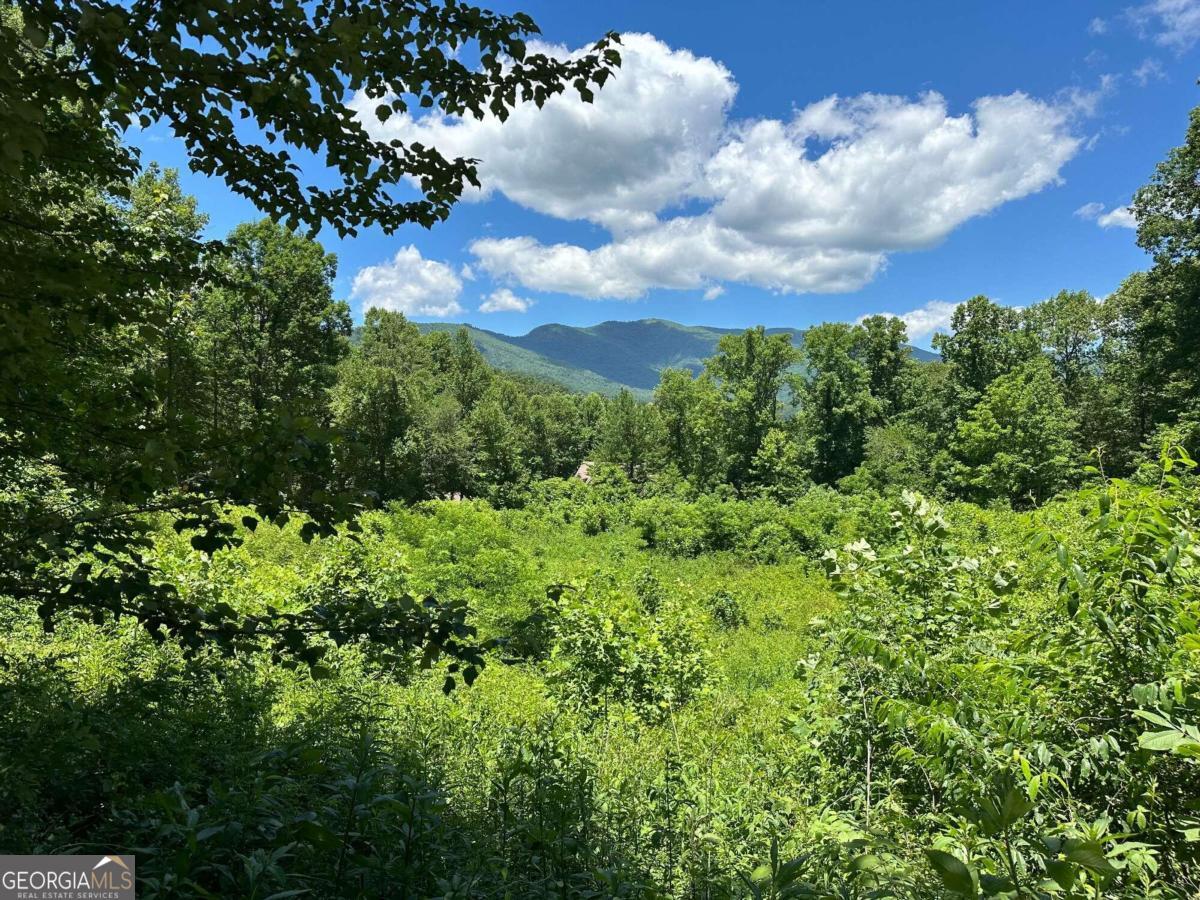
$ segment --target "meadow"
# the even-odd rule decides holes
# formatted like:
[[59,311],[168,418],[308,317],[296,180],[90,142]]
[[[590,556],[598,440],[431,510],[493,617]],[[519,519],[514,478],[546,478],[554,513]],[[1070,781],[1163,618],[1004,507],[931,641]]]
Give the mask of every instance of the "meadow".
[[[1198,552],[1192,518],[1196,487],[1184,481],[1096,487],[1024,514],[954,502],[940,510],[915,497],[837,497],[820,488],[791,504],[639,497],[619,470],[602,467],[592,483],[547,480],[525,508],[498,510],[483,502],[434,501],[367,514],[360,537],[301,540],[298,527],[261,525],[238,547],[209,558],[168,527],[156,531],[154,563],[188,603],[227,604],[241,612],[354,603],[376,591],[464,604],[489,651],[479,676],[446,692],[447,665],[356,646],[330,649],[316,668],[265,658],[186,657],[175,642],[156,642],[137,624],[65,621],[47,635],[36,616],[6,608],[0,757],[11,793],[0,832],[14,852],[116,845],[136,853],[144,896],[672,897],[976,895],[1154,896],[1195,879],[1194,736],[1183,723],[1155,724],[1192,685]],[[1112,602],[1139,603],[1115,645],[1103,627]],[[752,533],[761,536],[724,549],[704,549],[704,535]],[[1119,572],[1111,551],[1136,552],[1141,572]],[[662,513],[696,513],[692,535]],[[1148,586],[1137,601],[1119,589],[1122,578]]]

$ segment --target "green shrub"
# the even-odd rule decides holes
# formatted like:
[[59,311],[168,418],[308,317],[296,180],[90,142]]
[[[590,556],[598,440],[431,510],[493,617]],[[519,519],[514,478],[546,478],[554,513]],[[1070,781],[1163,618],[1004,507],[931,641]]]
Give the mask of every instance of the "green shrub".
[[718,590],[709,596],[706,601],[706,605],[714,621],[718,627],[724,630],[732,630],[749,625],[749,619],[740,601],[727,590]]

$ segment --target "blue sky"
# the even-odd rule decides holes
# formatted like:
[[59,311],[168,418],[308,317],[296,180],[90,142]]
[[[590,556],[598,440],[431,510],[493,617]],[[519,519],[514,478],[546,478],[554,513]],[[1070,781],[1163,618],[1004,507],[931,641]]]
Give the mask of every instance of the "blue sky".
[[[516,334],[548,321],[578,324],[653,316],[716,326],[804,325],[883,312],[906,315],[917,342],[925,345],[954,302],[981,292],[1010,305],[1026,305],[1066,287],[1106,295],[1129,273],[1147,264],[1121,210],[1169,148],[1181,142],[1189,109],[1200,101],[1200,0],[1144,0],[1140,3],[782,2],[640,2],[592,4],[532,2],[494,8],[530,12],[550,43],[575,51],[611,28],[627,35],[626,64],[589,111],[563,107],[514,116],[509,123],[450,123],[394,117],[379,134],[430,140],[450,153],[481,156],[486,196],[459,205],[448,221],[430,231],[414,226],[390,236],[372,230],[342,241],[330,230],[319,237],[340,259],[336,288],[359,316],[367,303],[399,309],[419,320],[465,321]],[[184,171],[184,187],[199,197],[215,236],[258,213],[218,182]],[[162,124],[131,135],[146,160],[184,168],[187,158]]]

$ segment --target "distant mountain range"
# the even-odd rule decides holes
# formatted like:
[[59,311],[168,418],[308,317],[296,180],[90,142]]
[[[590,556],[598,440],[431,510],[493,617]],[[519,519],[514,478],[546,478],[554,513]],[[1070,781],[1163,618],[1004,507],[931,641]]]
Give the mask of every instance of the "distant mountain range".
[[[739,333],[742,329],[689,326],[657,318],[632,321],[610,321],[586,328],[547,323],[521,336],[506,335],[471,326],[448,323],[422,323],[418,326],[423,332],[452,331],[464,326],[487,361],[496,368],[550,380],[574,391],[613,394],[625,387],[645,398],[659,382],[659,373],[665,368],[685,368],[699,373],[705,360],[716,353],[718,341],[726,335]],[[770,328],[768,334],[790,333],[795,346],[803,345],[804,332],[798,329]],[[914,359],[935,360],[938,355],[913,347]]]

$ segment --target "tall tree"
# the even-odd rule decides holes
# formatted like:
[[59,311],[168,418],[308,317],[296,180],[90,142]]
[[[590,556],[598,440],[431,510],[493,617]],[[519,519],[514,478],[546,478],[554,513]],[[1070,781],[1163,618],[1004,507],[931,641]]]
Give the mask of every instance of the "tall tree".
[[1138,244],[1153,255],[1154,264],[1149,272],[1128,278],[1113,298],[1123,317],[1124,336],[1132,353],[1127,371],[1133,381],[1129,392],[1144,406],[1137,417],[1143,437],[1156,425],[1173,423],[1183,415],[1200,411],[1200,270],[1200,107],[1192,110],[1184,143],[1171,151],[1159,165],[1149,182],[1136,193],[1132,208],[1138,223]]
[[1035,355],[1037,351],[1036,342],[1024,328],[1020,311],[1013,308],[998,305],[981,294],[956,307],[951,320],[952,335],[937,334],[934,339],[934,348],[940,351],[944,361],[952,367],[954,380],[963,391],[966,405],[974,404],[995,379]]
[[657,462],[662,445],[662,425],[656,409],[650,404],[641,403],[625,388],[608,402],[602,422],[597,450],[600,459],[622,466],[630,480],[643,480],[648,474],[648,468]]
[[[349,232],[373,224],[390,231],[412,221],[428,225],[446,216],[465,184],[476,181],[474,161],[446,159],[432,147],[371,138],[351,97],[375,101],[378,118],[415,104],[449,113],[503,116],[520,101],[541,102],[571,86],[584,102],[620,61],[610,38],[580,57],[561,61],[524,52],[535,25],[526,15],[499,15],[463,4],[348,0],[317,4],[230,2],[171,3],[36,0],[0,6],[0,256],[21,265],[0,265],[0,469],[23,471],[52,450],[54,475],[73,502],[0,545],[0,593],[38,601],[48,621],[63,605],[134,614],[156,631],[165,627],[192,645],[212,636],[249,645],[270,637],[307,647],[298,625],[239,627],[178,602],[168,585],[152,583],[138,511],[168,509],[200,549],[215,551],[235,538],[221,511],[226,504],[248,505],[277,522],[296,509],[308,513],[304,536],[332,530],[354,507],[309,476],[328,453],[328,443],[299,423],[318,409],[318,394],[303,392],[330,368],[344,319],[333,315],[312,359],[276,372],[245,366],[230,372],[251,390],[236,398],[213,376],[206,384],[233,416],[218,438],[216,417],[208,416],[208,446],[197,446],[197,429],[177,428],[148,411],[179,410],[179,398],[158,395],[179,382],[159,376],[174,299],[204,283],[203,262],[220,258],[219,250],[163,225],[127,216],[137,164],[118,137],[133,122],[164,121],[188,148],[192,168],[220,178],[276,220]],[[297,149],[316,154],[336,173],[332,186],[309,187],[289,154]],[[383,615],[370,627],[398,643],[423,640],[440,621],[393,623]],[[232,299],[238,266],[227,267],[206,299]],[[248,407],[265,429],[252,445],[236,440]],[[250,334],[206,315],[207,338]],[[294,384],[302,395],[297,420],[290,399],[278,404],[279,419],[264,413]],[[134,360],[124,350],[131,334],[155,347]],[[422,192],[415,201],[397,195],[410,178]],[[438,640],[443,650],[455,647],[455,625]]]
[[486,392],[491,382],[491,370],[465,327],[460,327],[451,334],[441,331],[434,331],[427,335],[431,354],[441,377],[449,383],[456,402],[468,413]]
[[1084,379],[1093,374],[1097,362],[1103,317],[1103,307],[1086,291],[1064,291],[1025,310],[1026,323],[1050,361],[1069,405],[1074,406],[1078,401]]
[[227,255],[221,260],[219,281],[203,297],[200,312],[200,338],[209,364],[210,428],[218,429],[233,421],[254,431],[284,415],[318,421],[325,417],[326,391],[332,385],[336,366],[349,349],[350,318],[347,305],[332,298],[332,284],[337,260],[315,241],[266,220],[237,226],[226,240]]
[[506,410],[500,393],[493,390],[478,403],[470,416],[468,424],[472,463],[472,480],[475,490],[500,504],[505,504],[520,493],[528,482],[529,468],[525,455],[526,437]]
[[856,332],[856,343],[855,354],[867,369],[870,392],[876,400],[880,422],[900,412],[903,404],[904,378],[907,368],[912,364],[906,326],[903,320],[894,316],[872,315],[862,320]]
[[347,441],[341,456],[343,470],[356,486],[384,499],[418,499],[424,492],[421,467],[415,451],[413,428],[423,415],[432,390],[431,379],[432,362],[419,330],[400,313],[371,308],[367,313],[357,348],[341,363],[330,400],[334,423]]
[[574,474],[583,460],[586,450],[577,399],[562,391],[552,391],[535,395],[530,398],[527,428],[530,438],[530,453],[532,466],[539,477],[564,477]]
[[677,468],[680,474],[702,488],[710,487],[725,475],[725,440],[724,401],[708,372],[696,377],[687,369],[664,369],[655,390],[654,402],[663,424],[666,460]]
[[815,480],[831,482],[851,473],[862,460],[867,427],[879,418],[880,405],[870,392],[870,373],[856,353],[859,337],[855,327],[844,323],[826,323],[807,330],[803,350],[806,372],[797,387],[804,434],[812,445],[813,459],[812,472]]
[[724,444],[729,452],[729,481],[740,490],[750,479],[755,458],[769,430],[780,422],[780,396],[788,370],[799,358],[791,343],[790,333],[767,335],[764,328],[760,326],[735,335],[724,336],[719,341],[717,354],[706,363],[706,370],[716,378],[726,400],[726,427]]
[[[455,2],[347,0],[317,4],[211,0],[182,4],[143,0],[31,0],[22,4],[23,26],[4,35],[0,64],[0,91],[18,96],[19,102],[0,102],[0,132],[6,135],[6,161],[40,160],[50,145],[43,114],[64,105],[118,126],[164,120],[188,150],[193,169],[223,178],[229,187],[276,220],[316,228],[327,223],[343,234],[374,224],[389,232],[411,221],[428,226],[445,217],[467,184],[478,185],[475,160],[446,158],[432,147],[374,136],[361,119],[355,97],[361,97],[380,120],[419,106],[447,114],[505,117],[518,102],[542,103],[570,87],[586,102],[620,63],[615,34],[603,38],[588,54],[562,60],[527,52],[527,40],[539,30],[525,14],[504,15]],[[279,142],[322,158],[337,175],[335,187],[313,187]],[[399,189],[409,179],[421,188],[420,200],[404,199]],[[38,77],[24,78],[18,52],[32,58]]]
[[1072,433],[1074,425],[1048,361],[1039,356],[994,379],[981,400],[958,425],[950,446],[955,465],[951,476],[954,485],[963,495],[979,503],[1001,498],[1017,504],[1041,503],[1068,484],[1076,469]]

